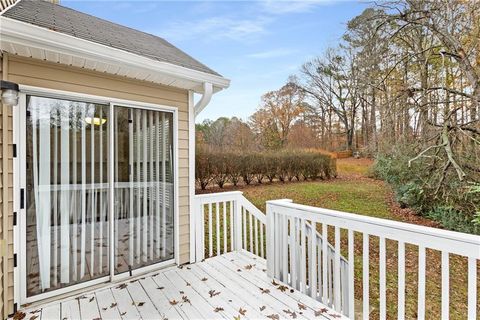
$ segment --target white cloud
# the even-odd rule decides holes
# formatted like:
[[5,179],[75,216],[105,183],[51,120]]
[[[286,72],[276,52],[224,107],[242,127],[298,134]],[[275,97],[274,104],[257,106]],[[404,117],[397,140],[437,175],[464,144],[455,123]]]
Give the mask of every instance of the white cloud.
[[259,36],[266,33],[266,27],[271,19],[264,17],[258,17],[254,19],[236,19],[225,17],[212,17],[200,20],[187,22],[175,22],[161,32],[160,36],[166,37],[167,39],[182,40],[190,39],[207,40],[230,39],[240,41],[245,41],[258,39]]
[[291,49],[283,48],[277,48],[279,49],[275,49],[261,52],[253,53],[246,56],[250,58],[261,59],[266,59],[280,57],[289,56],[299,51]]

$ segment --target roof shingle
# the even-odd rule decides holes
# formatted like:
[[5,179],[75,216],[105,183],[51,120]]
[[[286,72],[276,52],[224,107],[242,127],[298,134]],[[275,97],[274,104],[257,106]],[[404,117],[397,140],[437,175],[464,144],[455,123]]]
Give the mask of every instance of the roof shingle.
[[59,5],[44,1],[22,0],[11,8],[6,11],[2,16],[13,19],[73,36],[77,38],[108,46],[155,60],[169,63],[210,74],[220,75],[211,69],[177,48],[162,38],[108,21]]

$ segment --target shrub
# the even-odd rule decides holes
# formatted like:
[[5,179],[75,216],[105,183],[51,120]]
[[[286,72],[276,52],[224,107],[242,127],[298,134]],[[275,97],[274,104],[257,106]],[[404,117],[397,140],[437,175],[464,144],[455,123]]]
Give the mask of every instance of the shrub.
[[316,152],[300,152],[293,153],[289,152],[255,153],[242,154],[211,152],[204,150],[198,150],[196,157],[196,179],[201,188],[204,189],[213,181],[222,189],[227,182],[237,186],[241,178],[246,185],[250,185],[254,181],[260,184],[267,178],[272,183],[276,178],[282,182],[291,181],[296,179],[300,182],[302,175],[305,179],[328,178],[335,176],[331,173],[336,171],[336,164],[334,159],[327,155]]
[[437,221],[444,227],[447,229],[462,232],[480,235],[480,225],[473,223],[474,217],[472,216],[466,215],[451,207],[440,206],[426,213],[426,216],[431,219]]
[[198,150],[196,154],[195,170],[196,172],[195,177],[197,182],[200,186],[202,190],[205,190],[208,185],[213,178],[212,165],[211,166],[212,161],[209,157],[211,154],[207,152]]

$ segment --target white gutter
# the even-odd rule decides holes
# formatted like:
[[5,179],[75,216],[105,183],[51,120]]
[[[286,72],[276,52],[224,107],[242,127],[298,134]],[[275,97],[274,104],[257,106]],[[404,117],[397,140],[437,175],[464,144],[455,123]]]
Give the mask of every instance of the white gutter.
[[213,92],[213,86],[212,84],[208,82],[204,82],[203,87],[203,94],[200,100],[195,104],[194,109],[194,114],[196,118],[200,112],[207,106],[211,99]]

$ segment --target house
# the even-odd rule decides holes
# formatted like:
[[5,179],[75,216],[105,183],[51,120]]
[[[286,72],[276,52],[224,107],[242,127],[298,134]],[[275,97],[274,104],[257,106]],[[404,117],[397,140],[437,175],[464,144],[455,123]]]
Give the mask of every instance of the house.
[[[429,318],[427,289],[432,287],[428,268],[435,264],[440,269],[439,282],[433,286],[441,289],[441,319],[449,319],[451,299],[459,299],[452,288],[466,294],[464,312],[468,319],[476,319],[478,314],[477,273],[480,256],[480,237],[466,234],[297,204],[287,199],[268,201],[264,214],[238,191],[195,195],[194,164],[194,118],[209,102],[213,94],[228,87],[230,81],[161,38],[122,26],[58,5],[56,1],[0,0],[1,93],[0,284],[2,318],[29,319],[200,319],[264,318],[277,319],[309,319],[368,318],[374,304],[380,319],[387,318],[387,304],[395,303],[397,317],[404,320],[407,300],[415,302],[418,319]],[[450,272],[450,258],[463,261],[469,269],[459,283],[449,284],[459,276]],[[378,286],[378,298],[370,293],[373,285]],[[416,290],[415,297],[406,293],[413,286]],[[201,95],[194,104],[194,93]],[[413,255],[419,259],[405,261]]]
[[[194,116],[208,104],[212,94],[229,87],[229,80],[180,50],[162,38],[113,23],[46,1],[11,1],[0,17],[1,59],[1,78],[5,96],[18,85],[18,105],[2,104],[3,167],[2,176],[2,248],[3,262],[0,289],[3,293],[3,318],[13,313],[17,305],[31,302],[74,289],[101,282],[112,273],[132,275],[153,265],[171,263],[181,264],[191,261],[190,209],[193,192]],[[119,246],[128,246],[124,263],[115,258],[109,262],[109,250],[126,250]],[[136,216],[136,224],[124,225],[121,220]],[[136,238],[123,243],[122,237],[134,232]],[[202,95],[200,101],[194,106],[194,93]],[[115,217],[108,216],[112,205],[117,209]],[[108,264],[117,266],[110,271]],[[119,232],[112,238],[114,228]]]

